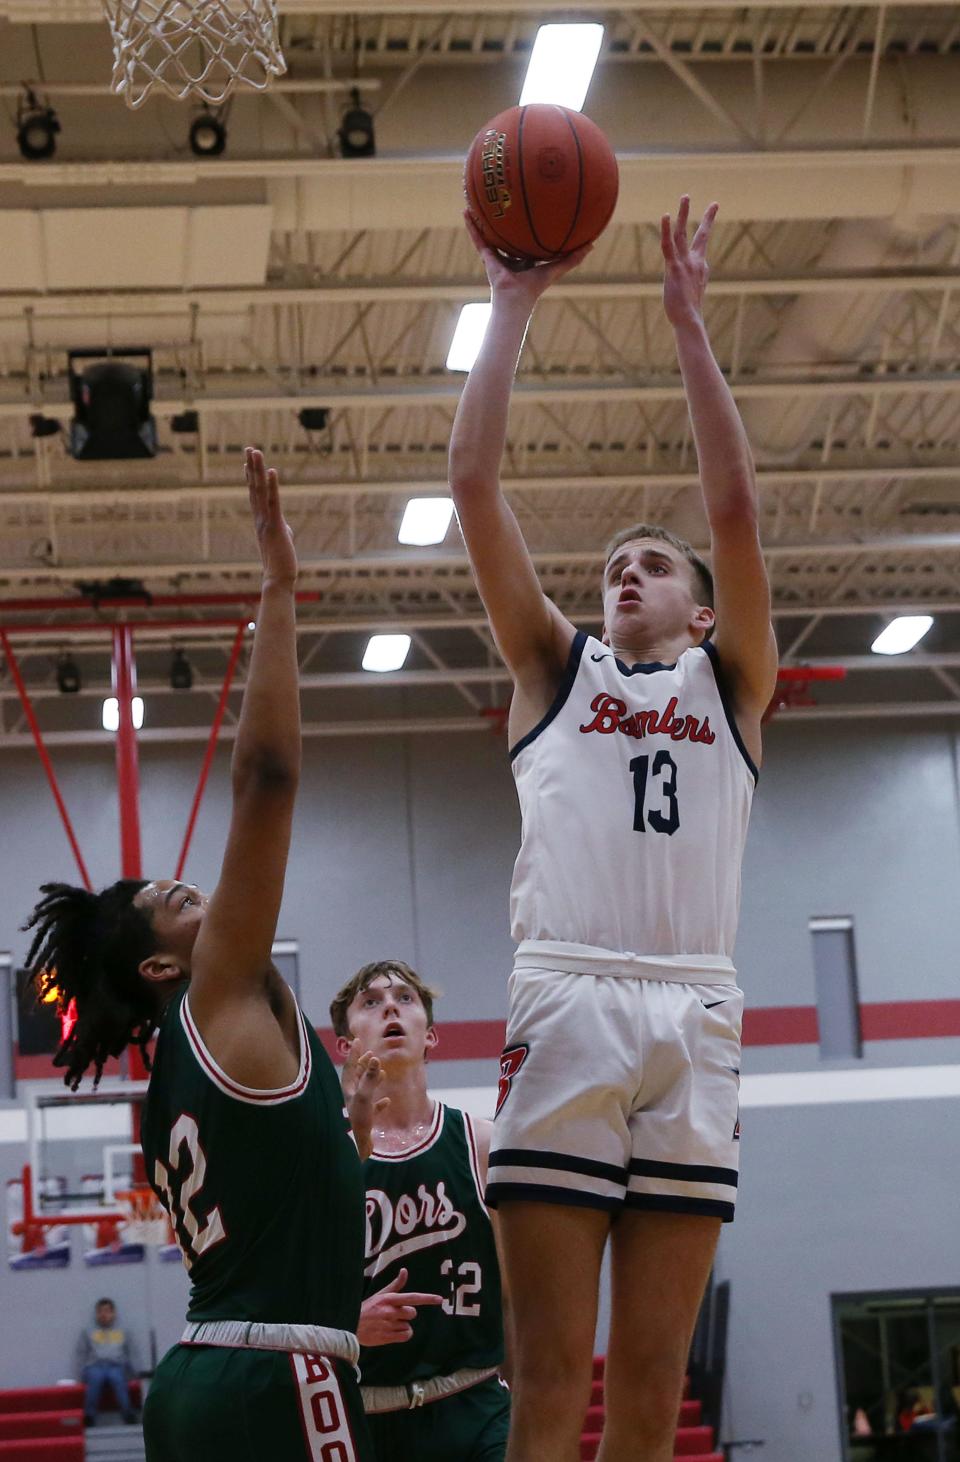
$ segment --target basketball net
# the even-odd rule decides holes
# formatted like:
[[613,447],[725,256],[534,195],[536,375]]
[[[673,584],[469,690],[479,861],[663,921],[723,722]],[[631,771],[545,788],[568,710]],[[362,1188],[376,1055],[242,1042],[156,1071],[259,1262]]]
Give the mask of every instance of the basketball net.
[[279,41],[276,0],[103,0],[114,44],[113,92],[123,97],[130,109],[138,109],[156,88],[179,101],[191,95],[214,106],[224,101],[239,84],[263,91],[274,76],[282,75],[287,69]]
[[129,1211],[125,1221],[124,1236],[127,1242],[158,1246],[175,1241],[168,1216],[151,1188],[145,1186],[116,1192],[116,1197]]

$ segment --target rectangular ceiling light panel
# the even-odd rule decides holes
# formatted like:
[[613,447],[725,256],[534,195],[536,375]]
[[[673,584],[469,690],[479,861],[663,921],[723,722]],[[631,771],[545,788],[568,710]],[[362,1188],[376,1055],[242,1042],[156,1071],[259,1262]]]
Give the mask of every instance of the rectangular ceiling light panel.
[[461,311],[455,330],[446,361],[447,370],[469,372],[475,362],[483,342],[492,307],[489,302],[465,304]]
[[911,649],[923,638],[932,626],[933,620],[931,616],[921,615],[917,616],[899,616],[890,623],[873,642],[871,646],[872,651],[877,654],[894,655],[902,654]]
[[370,637],[362,659],[362,666],[364,670],[381,673],[398,670],[402,667],[409,651],[411,640],[408,634],[381,634]]
[[400,543],[422,546],[437,544],[443,541],[449,526],[453,511],[453,500],[448,497],[411,498],[406,506],[398,533],[398,539]]
[[[103,729],[110,732],[116,732],[119,728],[119,704],[116,697],[108,697],[103,701],[102,712],[102,721]],[[132,719],[134,728],[138,730],[142,728],[144,717],[144,703],[141,697],[132,697]]]
[[582,109],[602,44],[604,28],[598,23],[543,24],[537,32],[520,98],[520,106],[532,103],[553,103],[578,111]]

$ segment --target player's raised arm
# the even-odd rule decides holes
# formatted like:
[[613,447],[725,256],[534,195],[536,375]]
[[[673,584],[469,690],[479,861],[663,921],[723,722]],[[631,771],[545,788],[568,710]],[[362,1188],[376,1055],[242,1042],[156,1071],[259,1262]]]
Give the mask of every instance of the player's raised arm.
[[295,630],[296,555],[291,533],[281,511],[276,471],[266,469],[261,452],[248,448],[244,460],[251,512],[262,562],[263,578],[254,641],[232,760],[232,815],[220,878],[194,946],[190,1003],[198,1020],[213,1014],[217,1007],[254,994],[266,1000],[266,977],[271,968],[271,951],[282,896],[301,755],[299,696]]
[[752,453],[736,404],[713,354],[704,321],[702,305],[708,277],[707,246],[719,205],[710,204],[691,242],[687,238],[689,197],[682,197],[675,223],[665,214],[661,221],[661,243],[665,266],[664,307],[675,334],[676,346],[697,452],[703,499],[710,530],[716,595],[717,632],[714,639],[738,710],[748,721],[759,719],[769,702],[776,683],[777,649],[771,622],[770,590],[760,543],[757,490]]
[[451,490],[477,584],[500,651],[517,685],[536,690],[538,681],[560,676],[574,635],[573,627],[544,596],[514,513],[503,496],[500,485],[500,466],[506,439],[509,404],[517,363],[533,307],[546,288],[584,259],[585,249],[556,262],[524,270],[511,269],[486,243],[467,214],[467,230],[484,263],[491,288],[492,310],[484,341],[461,396],[450,442],[449,471]]

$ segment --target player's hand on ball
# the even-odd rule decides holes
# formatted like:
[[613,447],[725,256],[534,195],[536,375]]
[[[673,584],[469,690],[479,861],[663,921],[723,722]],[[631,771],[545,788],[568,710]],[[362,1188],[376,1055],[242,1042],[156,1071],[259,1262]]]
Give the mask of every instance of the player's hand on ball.
[[262,452],[249,446],[244,453],[244,465],[252,515],[262,563],[264,579],[272,582],[292,584],[297,579],[298,565],[291,529],[284,519],[280,505],[278,477],[275,469],[266,469]]
[[360,1344],[367,1347],[405,1342],[413,1337],[413,1325],[418,1307],[440,1305],[443,1298],[437,1294],[402,1291],[408,1279],[408,1271],[403,1267],[392,1281],[370,1296],[363,1302],[357,1332]]
[[535,265],[507,258],[488,245],[469,211],[465,209],[464,216],[467,231],[484,265],[493,296],[520,298],[531,308],[550,285],[583,262],[592,249],[592,244],[550,262]]
[[680,199],[676,222],[672,223],[669,213],[661,217],[661,247],[665,265],[663,300],[665,311],[671,324],[676,326],[702,317],[703,300],[709,276],[706,254],[710,236],[719,206],[716,202],[709,205],[692,239],[688,244],[687,233],[690,200],[687,194]]
[[378,1058],[370,1052],[362,1052],[359,1038],[353,1041],[342,1075],[342,1088],[352,1131],[361,1159],[368,1157],[373,1149],[373,1127],[376,1117],[389,1106],[389,1098],[377,1098],[376,1093],[385,1078]]

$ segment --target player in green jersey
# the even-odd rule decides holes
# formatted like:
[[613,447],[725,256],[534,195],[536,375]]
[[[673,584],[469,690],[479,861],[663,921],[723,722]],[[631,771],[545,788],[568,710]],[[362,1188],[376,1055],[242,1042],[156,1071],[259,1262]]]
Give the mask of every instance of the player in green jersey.
[[509,1393],[499,1374],[504,1365],[503,1301],[494,1228],[483,1198],[492,1122],[475,1119],[430,1097],[425,1062],[438,1041],[433,1021],[433,992],[409,966],[398,960],[366,965],[337,993],[330,1010],[340,1053],[346,1055],[355,1041],[378,1057],[385,1076],[381,1092],[390,1099],[374,1120],[373,1150],[364,1165],[366,1189],[366,1293],[360,1330],[362,1391],[378,1462],[504,1462],[509,1423]]
[[[121,881],[97,894],[62,884],[48,884],[27,926],[36,930],[28,961],[38,986],[54,976],[62,1001],[76,1000],[77,1021],[55,1058],[74,1090],[91,1064],[98,1080],[106,1059],[136,1041],[144,1052],[160,1026],[141,1130],[147,1176],[168,1212],[192,1280],[187,1330],[157,1369],[143,1413],[148,1462],[373,1462],[355,1370],[363,1265],[363,1169],[343,1115],[343,1095],[332,1065],[270,959],[281,900],[301,758],[294,591],[298,560],[281,511],[276,473],[266,470],[260,452],[247,449],[245,468],[264,575],[255,636],[232,761],[232,815],[219,883],[210,899],[181,881]],[[354,1137],[366,1152],[376,1105],[377,1060],[355,1052],[348,1084]]]

